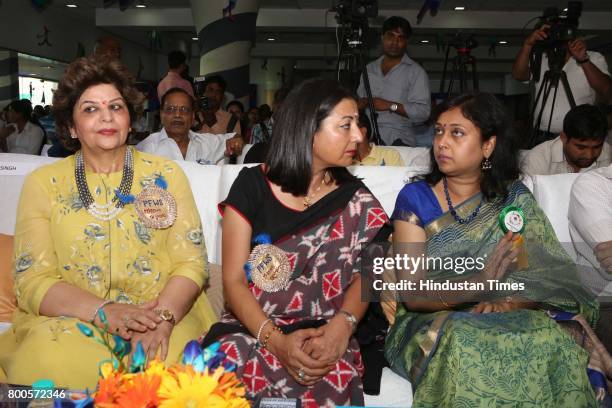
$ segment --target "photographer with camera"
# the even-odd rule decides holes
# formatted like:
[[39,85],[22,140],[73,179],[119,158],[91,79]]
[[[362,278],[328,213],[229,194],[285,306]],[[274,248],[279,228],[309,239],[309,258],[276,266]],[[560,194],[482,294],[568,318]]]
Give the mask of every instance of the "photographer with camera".
[[[377,114],[377,121],[381,139],[387,145],[410,146],[416,146],[417,136],[426,133],[429,127],[423,123],[429,118],[431,103],[428,76],[423,68],[406,54],[407,43],[412,31],[409,22],[402,17],[391,16],[382,24],[382,39],[383,55],[366,66],[371,87],[374,108]],[[362,77],[357,93],[360,97],[359,104],[360,109],[366,108],[368,103]]]
[[[536,91],[540,90],[545,73],[556,68],[559,72],[564,71],[576,106],[586,104],[593,105],[597,98],[604,100],[608,99],[612,90],[612,83],[605,58],[599,53],[587,50],[585,42],[576,36],[579,9],[573,19],[564,15],[558,15],[554,12],[546,11],[541,26],[533,31],[524,42],[515,60],[512,71],[513,78],[519,81],[527,81],[531,79],[535,81]],[[536,123],[538,116],[534,114],[534,121],[533,125],[537,130],[535,144],[553,139],[559,135],[563,129],[563,119],[571,108],[568,96],[563,86],[558,82],[552,84],[552,93],[557,92],[556,98],[548,98],[542,109],[542,100],[538,100],[535,112],[542,112],[540,123]],[[534,72],[538,68],[530,65],[530,58],[534,52],[541,52],[541,63],[538,71]],[[563,23],[562,18],[568,21]],[[551,110],[553,114],[551,119]]]
[[199,109],[197,114],[201,127],[196,131],[200,133],[217,134],[236,133],[237,136],[241,135],[241,129],[240,122],[230,113],[221,109],[222,104],[227,85],[224,79],[218,75],[207,76],[201,85],[197,84],[198,105]]

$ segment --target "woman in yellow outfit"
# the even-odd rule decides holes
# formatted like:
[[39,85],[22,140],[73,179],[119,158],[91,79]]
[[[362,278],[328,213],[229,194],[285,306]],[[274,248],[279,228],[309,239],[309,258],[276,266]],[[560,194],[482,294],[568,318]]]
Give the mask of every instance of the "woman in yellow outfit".
[[101,345],[83,335],[76,327],[78,321],[102,327],[98,311],[103,310],[107,318],[107,330],[131,341],[133,348],[140,340],[150,358],[157,355],[170,364],[177,361],[185,344],[209,328],[216,318],[202,289],[207,277],[206,253],[199,215],[186,177],[176,164],[162,158],[141,153],[126,145],[131,119],[140,98],[126,69],[117,62],[103,62],[83,57],[70,65],[54,96],[54,111],[57,128],[67,139],[67,146],[79,151],[73,156],[34,171],[25,181],[18,210],[15,240],[15,283],[18,305],[11,329],[0,337],[0,382],[28,385],[41,378],[53,380],[56,386],[74,388],[95,387],[98,375],[98,362],[109,358],[109,352]]

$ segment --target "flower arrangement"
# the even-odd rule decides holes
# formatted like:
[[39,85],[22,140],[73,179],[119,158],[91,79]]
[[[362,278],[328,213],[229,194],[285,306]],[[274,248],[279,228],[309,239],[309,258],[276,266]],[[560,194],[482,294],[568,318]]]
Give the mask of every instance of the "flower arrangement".
[[[75,406],[83,407],[92,405],[103,408],[158,408],[200,407],[247,408],[249,404],[245,397],[245,390],[235,374],[235,365],[227,363],[222,365],[226,355],[218,349],[221,345],[217,342],[202,350],[198,342],[194,340],[186,344],[180,364],[167,368],[162,361],[156,359],[147,363],[145,353],[140,341],[132,354],[129,366],[125,361],[132,350],[130,343],[117,335],[111,337],[106,330],[95,328],[100,336],[96,336],[90,326],[77,322],[78,329],[86,336],[102,344],[110,350],[111,358],[100,362],[99,367],[100,378],[95,392],[80,401],[74,401]],[[104,312],[100,309],[99,318],[106,327],[107,321]]]

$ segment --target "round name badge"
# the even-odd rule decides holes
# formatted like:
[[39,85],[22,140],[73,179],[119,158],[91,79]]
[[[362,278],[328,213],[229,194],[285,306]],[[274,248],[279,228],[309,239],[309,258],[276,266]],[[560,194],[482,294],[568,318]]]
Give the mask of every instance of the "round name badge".
[[291,265],[284,251],[281,249],[271,244],[262,244],[256,246],[250,254],[248,261],[251,267],[251,278],[254,285],[266,292],[277,292],[286,288],[289,282],[291,274]]
[[139,218],[146,227],[157,229],[164,229],[173,225],[176,219],[177,213],[176,202],[174,198],[170,193],[156,185],[152,185],[144,188],[136,198],[135,205]]
[[510,231],[514,233],[522,233],[524,230],[526,222],[524,214],[521,208],[514,206],[508,206],[503,209],[499,216],[499,224],[503,232],[506,233]]

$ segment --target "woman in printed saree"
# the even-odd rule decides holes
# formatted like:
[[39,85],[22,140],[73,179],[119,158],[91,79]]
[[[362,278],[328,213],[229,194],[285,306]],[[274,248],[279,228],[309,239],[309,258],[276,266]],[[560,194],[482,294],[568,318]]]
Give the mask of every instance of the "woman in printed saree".
[[220,323],[213,325],[203,344],[219,340],[228,360],[237,366],[237,372],[246,386],[248,397],[254,401],[264,397],[300,398],[303,407],[333,406],[343,404],[363,405],[361,378],[363,366],[357,342],[352,333],[369,305],[361,300],[359,267],[361,250],[389,225],[384,210],[366,187],[346,170],[356,152],[356,145],[362,137],[358,127],[358,112],[355,97],[334,80],[312,80],[304,83],[292,91],[275,115],[275,130],[266,161],[263,165],[242,170],[232,186],[227,199],[219,205],[223,214],[222,273],[227,306]]
[[[597,317],[597,305],[580,285],[574,265],[557,240],[551,225],[526,187],[518,180],[517,143],[513,138],[503,108],[494,96],[485,94],[466,94],[443,103],[434,115],[435,130],[431,171],[424,179],[406,185],[399,194],[393,215],[395,254],[426,255],[427,266],[412,273],[397,269],[397,278],[415,281],[419,290],[404,292],[386,341],[385,352],[391,368],[413,384],[415,407],[479,406],[552,407],[586,407],[596,405],[596,395],[589,382],[587,371],[588,354],[562,326],[574,327],[572,323],[561,321],[585,318],[591,325]],[[447,286],[420,286],[432,282]]]
[[[132,342],[132,348],[141,341],[150,359],[157,354],[169,364],[177,362],[186,343],[199,335],[215,321],[214,313],[201,289],[206,280],[206,260],[200,218],[186,177],[176,164],[162,158],[138,152],[126,144],[134,110],[142,100],[126,68],[117,63],[83,58],[75,61],[68,68],[54,95],[54,115],[60,135],[76,154],[36,170],[25,179],[18,209],[15,239],[15,283],[18,305],[11,328],[0,336],[0,382],[30,384],[40,379],[52,379],[56,386],[80,389],[95,387],[99,375],[98,364],[110,357],[106,347],[83,335],[76,326],[77,322],[103,328]],[[101,320],[101,309],[108,320],[106,326]]]

